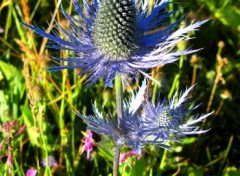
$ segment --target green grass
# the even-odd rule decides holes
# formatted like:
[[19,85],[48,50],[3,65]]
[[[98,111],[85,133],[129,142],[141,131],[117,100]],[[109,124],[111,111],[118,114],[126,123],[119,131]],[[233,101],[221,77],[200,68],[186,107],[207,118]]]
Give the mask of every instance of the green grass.
[[[72,53],[66,52],[57,53],[46,48],[47,41],[36,35],[20,24],[22,22],[39,25],[49,31],[53,28],[53,16],[59,23],[66,24],[59,11],[60,1],[55,0],[49,1],[45,0],[31,1],[23,0],[19,1],[3,0],[0,4],[0,26],[4,29],[4,33],[0,34],[0,144],[0,175],[24,175],[29,168],[33,167],[38,170],[38,175],[110,175],[112,171],[112,162],[113,158],[112,144],[107,139],[97,144],[91,155],[91,160],[86,160],[86,154],[81,152],[83,135],[80,131],[86,131],[86,124],[72,112],[77,111],[92,114],[91,107],[92,102],[104,106],[105,112],[115,114],[114,90],[104,87],[104,82],[100,81],[89,89],[84,83],[86,76],[78,76],[78,70],[70,71],[66,70],[59,72],[47,72],[46,68],[54,64],[50,60],[49,55],[62,56],[72,55]],[[136,176],[187,175],[193,176],[210,175],[222,175],[227,176],[240,175],[240,151],[239,147],[240,139],[240,123],[239,114],[240,88],[239,84],[240,68],[240,20],[239,2],[231,0],[199,0],[192,1],[180,0],[170,5],[169,10],[184,7],[176,16],[172,17],[173,22],[178,16],[186,14],[185,24],[189,24],[193,20],[211,19],[208,23],[203,25],[196,33],[190,35],[196,38],[186,43],[178,44],[178,50],[190,47],[197,48],[204,48],[195,56],[198,62],[194,62],[193,56],[181,57],[177,64],[172,64],[151,70],[157,80],[158,79],[164,87],[149,84],[149,88],[153,93],[153,102],[160,91],[162,96],[170,98],[177,89],[183,90],[193,84],[198,83],[191,95],[196,104],[201,103],[197,113],[201,114],[212,111],[216,112],[201,125],[205,129],[212,128],[209,132],[203,135],[185,138],[182,143],[175,143],[172,152],[149,146],[144,148],[142,157],[139,161],[135,157],[129,158],[126,163],[121,165],[119,169],[122,175]],[[43,167],[40,161],[49,156],[54,156],[58,164],[57,167]],[[11,122],[15,120],[18,122],[8,131],[4,130],[7,121]],[[63,7],[67,12],[72,13],[72,8],[67,1],[63,1]],[[24,124],[28,127],[20,136],[13,137]],[[9,163],[7,155],[11,151],[13,161]],[[95,141],[99,142],[101,137],[94,134]],[[133,84],[131,89],[136,89],[137,85]],[[130,90],[124,96],[129,97]],[[225,42],[222,48],[220,41]],[[7,147],[11,146],[11,150]]]

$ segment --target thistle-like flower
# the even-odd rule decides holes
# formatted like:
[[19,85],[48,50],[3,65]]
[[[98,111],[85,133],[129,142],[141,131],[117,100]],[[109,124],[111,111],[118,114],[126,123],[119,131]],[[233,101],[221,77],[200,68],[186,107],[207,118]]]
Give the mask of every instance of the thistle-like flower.
[[[182,94],[181,93],[177,99],[178,92],[175,93],[175,95],[169,102],[165,100],[160,102],[160,99],[156,105],[149,101],[144,98],[144,94],[146,87],[146,82],[144,81],[142,86],[137,94],[133,94],[130,102],[125,102],[124,111],[124,118],[117,122],[112,117],[109,121],[100,113],[96,107],[93,108],[94,112],[94,116],[90,116],[78,114],[77,115],[86,121],[87,125],[90,130],[100,134],[111,136],[118,147],[125,145],[132,148],[139,153],[141,153],[141,149],[144,145],[149,144],[158,146],[164,148],[170,149],[172,147],[167,144],[167,140],[174,141],[180,141],[181,137],[189,135],[194,135],[204,133],[209,130],[200,130],[196,124],[209,116],[211,113],[206,114],[199,117],[198,115],[194,116],[192,120],[188,118],[191,112],[197,108],[198,106],[191,108],[187,102],[187,97],[189,93],[193,87],[191,87]],[[120,123],[121,125],[117,124]]]
[[57,33],[50,34],[36,27],[25,24],[24,25],[42,36],[47,38],[55,44],[49,47],[59,50],[67,50],[75,52],[75,56],[67,58],[59,58],[53,57],[54,60],[67,61],[69,65],[61,65],[48,69],[54,71],[64,69],[70,69],[79,68],[82,74],[89,73],[88,81],[93,85],[98,79],[103,78],[108,86],[112,86],[112,81],[118,72],[124,80],[130,75],[134,77],[139,72],[151,79],[152,79],[144,70],[176,61],[180,55],[184,55],[197,51],[195,50],[175,51],[174,47],[179,42],[183,40],[188,40],[187,33],[195,30],[207,20],[193,23],[186,27],[180,27],[181,18],[174,23],[166,26],[166,22],[170,16],[177,11],[168,12],[164,9],[169,5],[169,0],[156,0],[153,8],[150,14],[148,14],[148,1],[132,0],[94,0],[90,1],[83,0],[84,8],[83,10],[77,1],[73,1],[73,5],[78,16],[70,16],[63,11],[63,13],[70,24],[69,30],[65,30],[60,24],[56,22],[58,28],[66,38],[61,39]]
[[168,140],[175,141],[179,142],[182,137],[189,135],[201,134],[206,132],[209,130],[201,130],[196,124],[211,115],[213,113],[209,113],[201,116],[197,115],[192,116],[192,120],[188,121],[189,119],[189,115],[199,106],[191,107],[187,101],[189,92],[193,89],[194,86],[192,86],[183,93],[177,98],[178,92],[176,92],[173,98],[169,101],[163,100],[164,101],[158,100],[157,104],[154,104],[150,101],[146,101],[143,106],[143,111],[141,115],[139,125],[140,123],[140,129],[137,134],[142,137],[142,143],[149,144],[157,145],[164,148],[171,148],[167,143]]

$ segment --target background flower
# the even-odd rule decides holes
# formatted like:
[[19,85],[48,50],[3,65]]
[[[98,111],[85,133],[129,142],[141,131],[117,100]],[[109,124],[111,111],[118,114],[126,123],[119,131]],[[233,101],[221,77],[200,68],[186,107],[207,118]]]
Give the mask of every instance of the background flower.
[[83,145],[81,153],[83,153],[85,150],[87,153],[87,160],[91,159],[90,158],[90,154],[92,151],[94,146],[92,136],[93,135],[91,131],[88,130],[87,133],[84,133],[85,137],[84,142],[83,140],[84,144],[84,147]]

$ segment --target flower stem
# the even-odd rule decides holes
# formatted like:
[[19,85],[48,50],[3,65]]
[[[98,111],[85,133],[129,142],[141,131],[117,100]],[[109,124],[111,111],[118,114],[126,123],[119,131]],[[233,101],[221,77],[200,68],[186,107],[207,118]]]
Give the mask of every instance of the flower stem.
[[117,113],[118,127],[121,127],[121,122],[124,117],[123,116],[123,88],[121,76],[118,74],[117,74],[115,79],[115,83],[116,99]]
[[114,151],[114,155],[113,168],[113,176],[118,176],[118,171],[119,163],[119,159],[121,147],[117,146],[116,146]]
[[[121,122],[123,121],[122,119],[124,118],[123,113],[123,88],[121,76],[120,74],[117,74],[115,80],[115,84],[116,100],[117,112],[118,128],[123,128],[120,126],[122,126]],[[120,154],[121,146],[120,146],[116,144],[115,150],[114,153],[113,170],[113,176],[117,176],[118,174],[119,158]]]

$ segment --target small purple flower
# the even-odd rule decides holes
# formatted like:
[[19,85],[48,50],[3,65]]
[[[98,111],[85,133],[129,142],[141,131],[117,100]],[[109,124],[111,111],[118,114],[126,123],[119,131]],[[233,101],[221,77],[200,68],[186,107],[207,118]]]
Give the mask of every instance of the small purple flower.
[[47,159],[43,159],[41,163],[45,168],[47,164],[47,160],[48,161],[48,165],[51,167],[58,167],[58,164],[55,159],[54,156],[50,156],[52,155],[48,156],[48,158]]
[[85,150],[87,153],[87,160],[91,159],[90,158],[90,154],[92,151],[94,146],[92,136],[93,135],[91,131],[88,130],[86,135],[86,133],[85,132],[85,137],[84,142],[83,140],[84,145],[82,149],[82,153],[81,151],[82,154]]
[[36,176],[37,172],[37,170],[33,168],[29,168],[31,169],[28,169],[25,176]]
[[137,152],[133,150],[134,151],[130,151],[126,153],[121,153],[120,155],[119,162],[120,164],[125,162],[127,159],[128,158],[135,155],[139,161],[139,159],[140,159],[142,155]]
[[64,39],[60,38],[56,31],[51,34],[45,32],[45,31],[27,24],[22,24],[30,29],[52,41],[52,48],[59,50],[67,50],[71,51],[76,55],[66,58],[59,58],[53,57],[54,60],[68,62],[68,65],[61,65],[48,69],[54,71],[65,69],[73,69],[77,68],[81,70],[81,74],[89,73],[88,81],[90,82],[90,85],[94,84],[98,79],[103,78],[108,86],[112,86],[112,82],[116,74],[120,74],[123,79],[128,80],[130,75],[136,78],[138,72],[153,80],[145,71],[149,69],[176,61],[180,56],[195,52],[196,50],[175,51],[174,48],[180,41],[189,40],[187,33],[195,30],[208,20],[193,23],[186,27],[180,25],[182,18],[180,18],[173,24],[167,25],[170,16],[178,11],[167,12],[165,9],[169,4],[169,0],[154,0],[154,7],[149,15],[149,1],[131,0],[114,1],[112,0],[93,0],[91,1],[83,0],[84,11],[77,1],[72,1],[77,17],[71,16],[62,10],[63,14],[70,23],[69,29],[65,30],[60,24],[56,22],[57,29],[64,35]]

